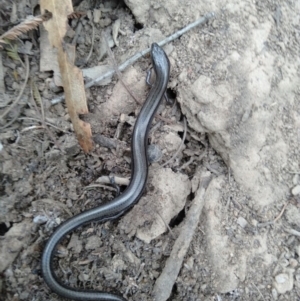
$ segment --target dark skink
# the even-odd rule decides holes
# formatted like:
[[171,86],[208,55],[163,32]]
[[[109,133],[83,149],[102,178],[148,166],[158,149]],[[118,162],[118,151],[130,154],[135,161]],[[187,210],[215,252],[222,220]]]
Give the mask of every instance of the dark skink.
[[52,291],[65,298],[73,300],[112,301],[127,301],[123,297],[107,292],[78,290],[67,286],[61,283],[56,276],[54,272],[52,263],[56,246],[68,233],[81,226],[94,221],[103,222],[117,218],[123,214],[135,204],[141,197],[146,184],[148,173],[147,145],[148,133],[153,117],[156,112],[166,90],[169,79],[170,65],[168,58],[161,47],[154,43],[151,47],[151,58],[156,77],[155,81],[135,123],[131,144],[132,156],[132,164],[131,181],[125,192],[113,200],[103,205],[83,212],[71,218],[63,223],[57,228],[48,241],[44,249],[41,262],[43,278]]

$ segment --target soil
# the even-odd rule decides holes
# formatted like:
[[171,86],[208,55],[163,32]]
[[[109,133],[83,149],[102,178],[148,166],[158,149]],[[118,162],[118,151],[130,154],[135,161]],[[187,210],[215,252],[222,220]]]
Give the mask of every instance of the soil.
[[[136,53],[163,39],[209,12],[214,12],[214,17],[204,25],[195,28],[164,47],[172,65],[168,93],[169,103],[164,99],[153,122],[149,137],[150,176],[143,197],[131,211],[117,220],[103,223],[95,222],[78,229],[65,238],[59,246],[54,266],[56,274],[63,283],[75,288],[120,292],[127,300],[154,300],[153,289],[171,253],[176,240],[187,221],[189,209],[197,193],[200,171],[210,172],[211,177],[199,222],[168,300],[204,301],[215,300],[300,300],[300,88],[300,4],[294,1],[232,1],[228,4],[218,0],[201,3],[191,0],[188,5],[183,1],[94,1],[84,0],[75,7],[80,13],[70,20],[66,42],[76,45],[76,64],[83,69],[87,82],[97,66],[105,68],[113,62],[120,64]],[[64,92],[59,85],[59,74],[51,60],[45,60],[45,32],[41,27],[23,34],[0,52],[0,300],[64,300],[51,291],[43,281],[40,264],[43,247],[57,226],[70,217],[111,200],[126,188],[131,172],[130,139],[135,119],[150,89],[145,82],[146,71],[151,67],[150,56],[144,56],[122,73],[123,84],[117,76],[87,90],[89,113],[80,117],[92,126],[94,149],[87,155],[80,149],[64,101],[54,105],[50,102]],[[38,1],[22,0],[15,2],[3,0],[0,5],[0,35],[31,15],[39,15]],[[25,55],[29,60],[29,80],[15,107],[3,117],[5,111],[19,95],[26,76]],[[102,31],[107,33],[114,59],[103,50]],[[112,27],[120,25],[117,41],[112,38]],[[108,176],[115,176],[116,186],[109,183]],[[129,95],[124,84],[136,98]],[[19,58],[10,53],[19,53]]]

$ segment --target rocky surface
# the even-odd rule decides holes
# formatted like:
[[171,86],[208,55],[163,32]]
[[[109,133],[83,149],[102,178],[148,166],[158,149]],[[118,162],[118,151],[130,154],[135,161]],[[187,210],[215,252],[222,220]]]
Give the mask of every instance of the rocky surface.
[[[169,300],[298,300],[300,296],[300,165],[299,147],[300,143],[300,4],[292,1],[203,1],[190,0],[188,5],[183,1],[144,1],[136,0],[96,2],[84,0],[77,9],[87,14],[71,20],[67,39],[76,45],[76,63],[85,67],[87,80],[113,61],[104,50],[101,32],[107,31],[113,52],[117,65],[136,53],[163,39],[208,12],[214,12],[215,16],[205,25],[194,29],[164,47],[172,65],[168,93],[173,105],[163,102],[150,130],[149,143],[157,148],[144,196],[130,212],[119,220],[101,224],[93,223],[75,231],[59,245],[59,254],[55,261],[55,271],[63,282],[78,288],[118,291],[129,300],[151,300],[151,293],[183,224],[199,183],[196,171],[199,166],[210,171],[214,177],[206,190],[204,210]],[[30,77],[41,95],[42,103],[33,104],[31,86],[27,85],[18,103],[10,113],[0,119],[0,237],[0,300],[60,300],[44,283],[40,273],[40,260],[44,244],[57,226],[69,217],[113,199],[117,188],[98,179],[114,175],[122,193],[130,176],[130,139],[135,119],[149,90],[144,81],[145,75],[152,63],[146,55],[122,74],[123,82],[136,99],[130,96],[117,76],[107,80],[105,84],[87,90],[90,115],[82,117],[91,124],[94,137],[106,137],[95,141],[94,151],[86,156],[78,147],[64,102],[52,106],[51,101],[63,91],[57,84],[57,74],[44,70],[42,29],[22,34],[16,44],[22,62],[25,50],[29,57]],[[25,80],[25,65],[13,59],[6,48],[0,52],[0,116],[18,95]],[[22,0],[15,3],[4,1],[0,4],[1,34],[37,10],[37,1]],[[112,27],[119,29],[117,37],[111,37]],[[185,134],[184,147],[172,158],[181,144]],[[83,65],[92,49],[90,59]],[[49,129],[45,129],[42,117]]]

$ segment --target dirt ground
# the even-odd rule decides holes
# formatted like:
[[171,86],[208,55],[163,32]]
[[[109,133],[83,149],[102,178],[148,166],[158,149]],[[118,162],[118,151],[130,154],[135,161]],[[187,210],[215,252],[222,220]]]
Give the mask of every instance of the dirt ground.
[[[193,29],[164,47],[171,63],[171,74],[167,93],[171,104],[164,100],[153,122],[149,138],[149,155],[151,163],[146,191],[137,205],[119,220],[103,223],[92,223],[73,232],[59,245],[54,270],[62,282],[74,288],[119,291],[127,300],[154,300],[155,283],[161,274],[182,230],[189,222],[189,209],[197,199],[203,171],[210,176],[199,221],[168,300],[204,301],[213,300],[300,300],[300,55],[300,2],[290,0],[240,1],[167,1],[151,0],[101,1],[83,0],[74,10],[86,13],[70,20],[66,41],[76,46],[76,65],[82,69],[87,82],[114,61],[105,51],[102,32],[106,32],[117,65],[136,53],[163,39],[209,12],[215,15],[204,25]],[[46,46],[44,28],[21,34],[11,47],[5,46],[0,55],[0,301],[35,300],[64,300],[49,290],[41,275],[40,261],[44,245],[57,226],[69,217],[113,199],[117,192],[116,186],[109,183],[108,176],[115,176],[116,185],[124,192],[130,176],[130,140],[134,122],[149,90],[145,82],[146,73],[152,63],[147,54],[122,73],[123,82],[137,100],[130,96],[117,76],[87,90],[89,114],[80,117],[91,125],[94,143],[94,150],[87,155],[80,149],[64,102],[50,103],[64,92],[59,85],[59,74]],[[39,14],[38,1],[20,0],[15,2],[3,0],[0,4],[0,35],[30,16]],[[15,107],[7,114],[3,113],[20,95],[26,76],[29,70],[29,80]],[[118,29],[116,38],[112,38],[113,27]],[[14,48],[21,60],[12,55]],[[25,63],[25,55],[29,60],[28,71]],[[33,95],[40,94],[40,102]]]

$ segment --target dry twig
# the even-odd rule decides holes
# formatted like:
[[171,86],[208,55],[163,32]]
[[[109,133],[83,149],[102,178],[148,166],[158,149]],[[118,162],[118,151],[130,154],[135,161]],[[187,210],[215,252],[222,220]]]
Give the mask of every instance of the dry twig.
[[186,217],[186,220],[176,241],[174,245],[171,253],[160,276],[156,281],[153,291],[153,301],[163,301],[167,300],[170,296],[172,289],[177,278],[179,272],[181,268],[184,258],[189,247],[198,224],[204,203],[206,190],[211,180],[210,172],[200,172],[200,185],[196,193],[195,197]]
[[84,87],[84,82],[81,70],[74,65],[74,55],[70,55],[75,53],[75,46],[72,45],[65,42],[64,38],[68,30],[67,19],[67,15],[73,12],[72,2],[70,0],[66,1],[61,1],[59,6],[55,5],[56,1],[40,0],[41,11],[47,10],[53,12],[53,17],[43,24],[48,33],[48,37],[51,47],[56,48],[56,56],[60,72],[65,95],[66,95],[66,103],[68,111],[76,136],[81,147],[85,153],[89,152],[93,147],[92,134],[90,124],[80,119],[79,115],[88,114],[88,109]]
[[43,125],[39,126],[35,125],[34,126],[30,126],[25,128],[20,131],[22,133],[29,131],[31,131],[37,129],[44,129],[44,126]]
[[[50,126],[59,131],[66,133],[67,133],[69,132],[65,130],[61,128],[60,128],[53,124],[49,122],[45,122],[46,125]],[[17,119],[20,120],[32,120],[42,123],[42,121],[40,119],[31,117],[21,117]]]
[[103,188],[107,190],[115,192],[116,190],[116,188],[105,185],[99,184],[92,184],[90,185],[85,187],[84,190],[89,190],[97,188]]
[[262,298],[264,301],[266,300],[259,289],[254,283],[253,281],[252,283],[253,285],[257,290],[259,294]]
[[295,236],[300,237],[300,232],[293,229],[291,229],[285,228],[284,230],[288,233],[289,233]]
[[260,228],[267,226],[275,224],[282,216],[286,208],[289,203],[289,200],[283,207],[281,211],[277,217],[272,221],[261,223],[260,223],[256,226]]
[[283,207],[279,215],[274,219],[273,223],[277,222],[281,217],[283,214],[286,208],[289,203],[288,201]]

